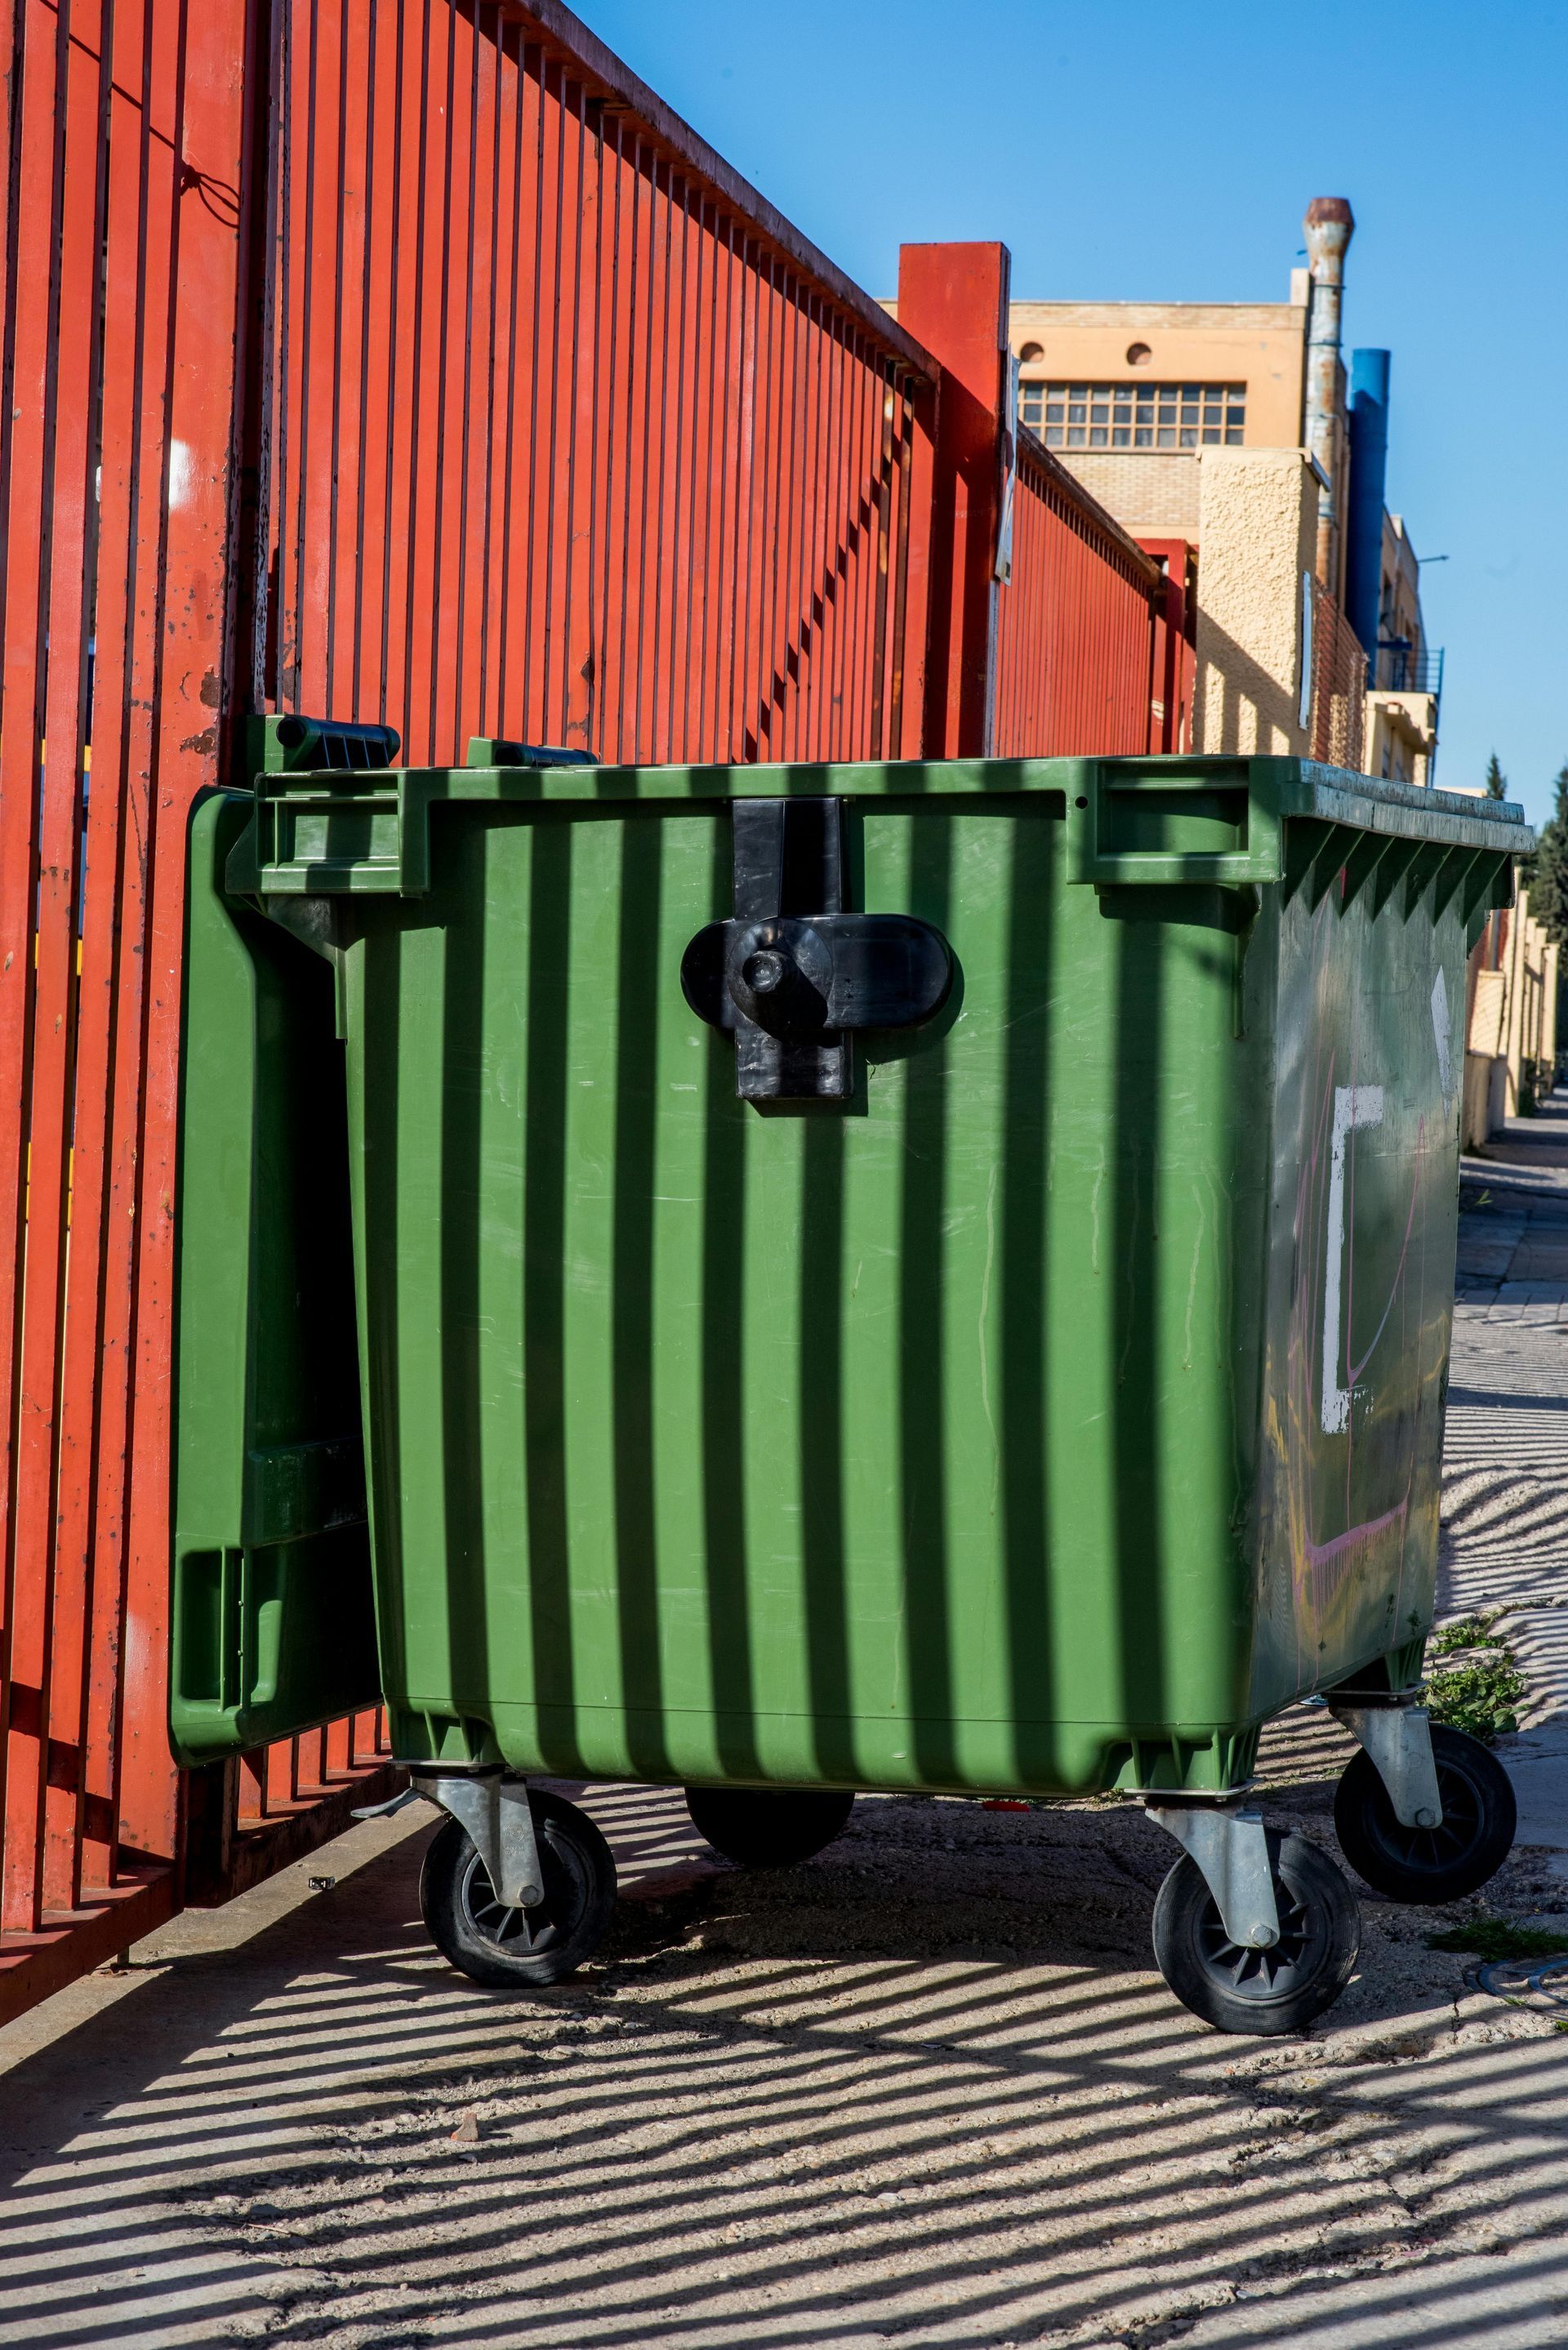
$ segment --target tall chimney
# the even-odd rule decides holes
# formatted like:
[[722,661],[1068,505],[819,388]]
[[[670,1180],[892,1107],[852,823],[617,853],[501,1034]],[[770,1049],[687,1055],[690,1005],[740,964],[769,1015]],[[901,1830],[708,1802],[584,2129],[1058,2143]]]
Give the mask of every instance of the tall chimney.
[[1309,203],[1304,221],[1311,283],[1305,394],[1305,441],[1328,483],[1320,498],[1315,570],[1321,582],[1332,594],[1338,591],[1339,504],[1344,485],[1337,477],[1336,400],[1345,255],[1355,224],[1349,202],[1343,198],[1317,197]]

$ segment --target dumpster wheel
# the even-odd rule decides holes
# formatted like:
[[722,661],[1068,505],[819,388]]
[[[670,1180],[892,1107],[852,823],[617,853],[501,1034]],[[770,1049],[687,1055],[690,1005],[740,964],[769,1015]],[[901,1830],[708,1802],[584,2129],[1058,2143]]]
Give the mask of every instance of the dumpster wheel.
[[694,1827],[716,1850],[737,1865],[749,1867],[780,1867],[793,1866],[815,1856],[840,1835],[847,1825],[856,1800],[852,1792],[695,1786],[685,1789],[685,1802]]
[[1346,1859],[1371,1887],[1395,1901],[1438,1906],[1473,1893],[1491,1878],[1511,1850],[1518,1821],[1513,1789],[1502,1763],[1476,1739],[1446,1724],[1433,1724],[1429,1734],[1443,1814],[1436,1828],[1401,1825],[1382,1776],[1365,1750],[1355,1754],[1339,1780],[1334,1797],[1334,1827]]
[[1308,1839],[1270,1832],[1267,1838],[1279,1919],[1279,1940],[1270,1948],[1251,1948],[1231,1940],[1203,1872],[1186,1853],[1168,1873],[1157,1898],[1152,1929],[1157,1963],[1170,1990],[1195,2013],[1221,2031],[1278,2035],[1300,2031],[1337,1999],[1353,1972],[1359,1948],[1359,1917],[1354,1896],[1339,1870]]
[[445,1821],[427,1848],[421,1877],[421,1908],[431,1939],[452,1965],[487,1988],[519,1989],[554,1984],[574,1972],[592,1954],[604,1936],[616,1902],[617,1880],[614,1860],[601,1832],[585,1812],[550,1791],[531,1788],[529,1799],[544,1880],[545,1900],[533,1908],[509,1907],[497,1898],[488,1872],[465,1828],[453,1817]]

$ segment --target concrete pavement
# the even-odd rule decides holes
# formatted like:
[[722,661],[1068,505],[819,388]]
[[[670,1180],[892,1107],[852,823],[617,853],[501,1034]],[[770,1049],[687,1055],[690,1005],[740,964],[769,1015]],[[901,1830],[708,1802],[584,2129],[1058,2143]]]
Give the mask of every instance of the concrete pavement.
[[1491,1629],[1507,1643],[1529,1686],[1520,1736],[1500,1742],[1520,1803],[1521,1843],[1568,1849],[1568,1097],[1559,1094],[1534,1118],[1515,1120],[1482,1159],[1467,1160],[1462,1183],[1458,1292],[1447,1427],[1440,1615],[1501,1610]]
[[[1469,1170],[1452,1387],[1442,1606],[1449,1616],[1503,1606],[1534,1703],[1509,1754],[1531,1835],[1484,1898],[1442,1913],[1400,1909],[1363,1890],[1363,1965],[1340,2007],[1299,2042],[1255,2043],[1210,2034],[1168,1996],[1148,1960],[1148,1913],[1172,1847],[1135,1812],[1097,1804],[1004,1814],[963,1803],[864,1800],[846,1837],[805,1868],[770,1877],[705,1866],[676,1797],[632,1789],[594,1794],[629,1890],[604,1956],[572,1984],[529,2001],[481,1993],[431,1955],[417,1914],[421,1814],[366,1825],[222,1912],[184,1916],[136,1950],[130,1974],[92,1978],[0,2035],[0,2342],[41,2350],[317,2344],[332,2350],[421,2350],[439,2345],[843,2350],[877,2345],[1227,2350],[1537,2350],[1568,2343],[1568,2013],[1534,1996],[1517,2007],[1473,1989],[1469,1959],[1428,1948],[1428,1934],[1486,1907],[1568,1931],[1568,1887],[1559,1871],[1568,1482],[1568,1119],[1555,1112]],[[1331,1721],[1301,1711],[1269,1736],[1267,1804],[1331,1846],[1333,1780],[1351,1749]]]

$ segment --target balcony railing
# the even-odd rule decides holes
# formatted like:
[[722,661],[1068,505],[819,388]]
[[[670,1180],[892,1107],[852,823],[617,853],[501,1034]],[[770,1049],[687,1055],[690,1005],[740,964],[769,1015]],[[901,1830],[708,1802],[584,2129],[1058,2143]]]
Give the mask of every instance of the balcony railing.
[[1383,691],[1428,693],[1440,698],[1444,659],[1443,650],[1418,651],[1410,647],[1383,640],[1378,646],[1376,671],[1376,687]]

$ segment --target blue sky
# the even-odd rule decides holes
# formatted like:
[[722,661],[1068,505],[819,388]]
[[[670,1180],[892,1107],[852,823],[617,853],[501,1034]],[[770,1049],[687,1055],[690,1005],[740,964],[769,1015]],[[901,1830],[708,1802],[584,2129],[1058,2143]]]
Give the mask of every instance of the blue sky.
[[1347,194],[1358,223],[1347,265],[1346,344],[1386,345],[1393,356],[1389,504],[1405,514],[1417,554],[1449,556],[1424,576],[1428,632],[1449,653],[1438,781],[1479,781],[1492,745],[1532,819],[1549,813],[1552,778],[1568,756],[1568,335],[1567,0],[1407,6],[1378,0],[1186,10],[1127,0],[1063,5],[797,0],[788,9],[753,0],[577,0],[589,26],[813,240],[873,294],[893,291],[900,241],[1001,237],[1012,250],[1014,294],[1049,298],[1282,300],[1313,194]]

